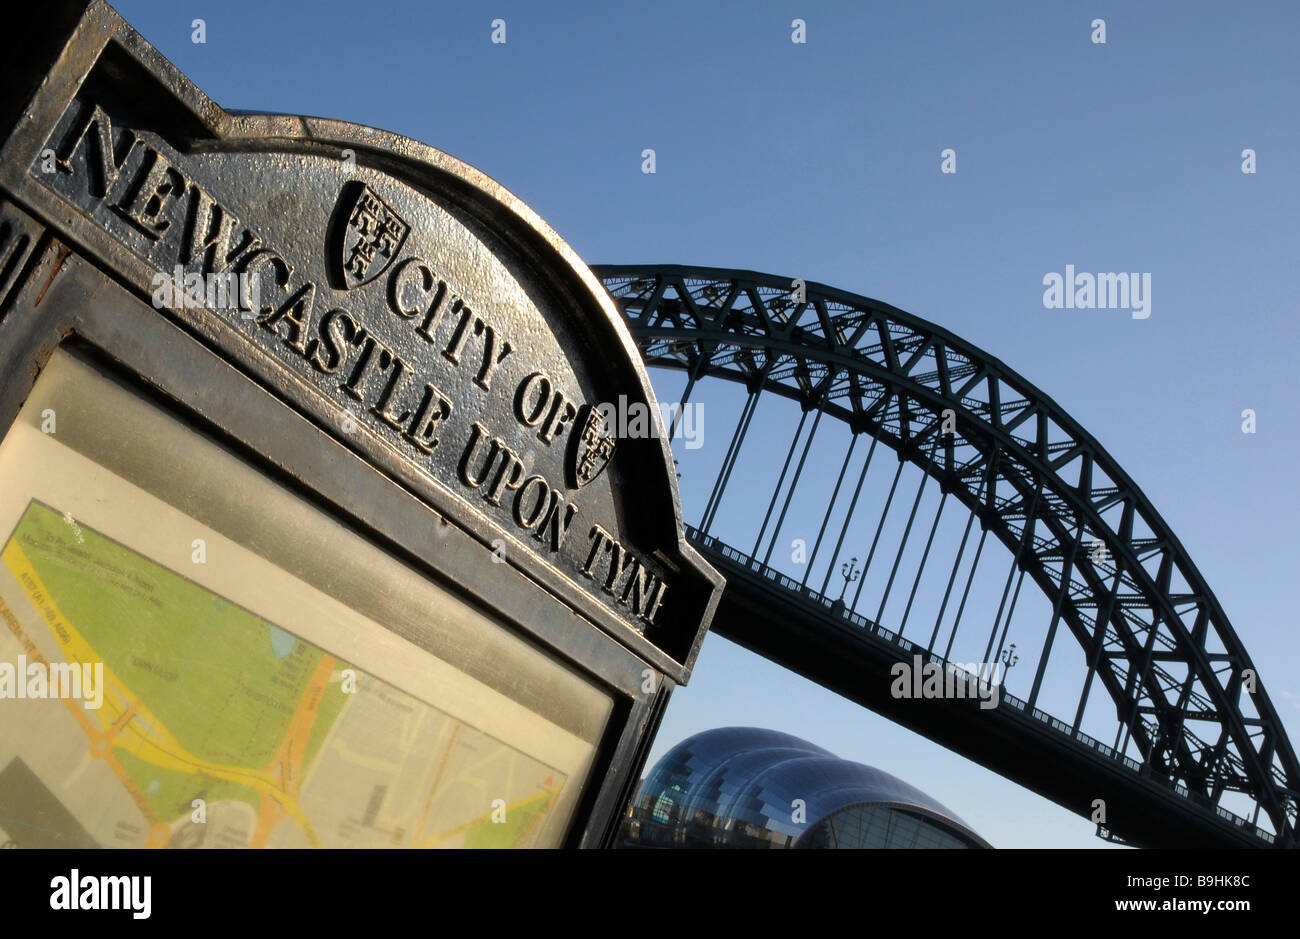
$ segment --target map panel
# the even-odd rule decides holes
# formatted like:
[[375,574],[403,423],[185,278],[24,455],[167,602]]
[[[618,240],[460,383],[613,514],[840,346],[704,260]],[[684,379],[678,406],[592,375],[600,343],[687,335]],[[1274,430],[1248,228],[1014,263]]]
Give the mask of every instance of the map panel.
[[46,504],[32,500],[0,553],[0,662],[102,664],[102,705],[89,709],[83,699],[0,700],[0,842],[17,846],[406,847],[503,847],[532,845],[567,779],[565,774],[219,595]]

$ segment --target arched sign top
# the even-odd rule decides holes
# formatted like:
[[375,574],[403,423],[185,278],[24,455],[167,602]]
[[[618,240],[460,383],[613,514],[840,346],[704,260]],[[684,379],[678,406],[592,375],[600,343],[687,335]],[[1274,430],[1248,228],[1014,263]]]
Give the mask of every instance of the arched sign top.
[[685,541],[671,451],[663,433],[617,438],[602,423],[600,405],[624,396],[657,416],[659,408],[632,338],[604,288],[568,245],[530,209],[491,178],[442,152],[395,134],[330,119],[225,111],[207,98],[104,3],[92,2],[49,43],[35,43],[31,56],[50,55],[49,76],[28,102],[0,101],[17,119],[3,147],[3,188],[31,216],[60,220],[57,236],[96,261],[134,294],[478,539],[495,561],[516,568],[678,680],[686,679],[721,589],[721,579]]

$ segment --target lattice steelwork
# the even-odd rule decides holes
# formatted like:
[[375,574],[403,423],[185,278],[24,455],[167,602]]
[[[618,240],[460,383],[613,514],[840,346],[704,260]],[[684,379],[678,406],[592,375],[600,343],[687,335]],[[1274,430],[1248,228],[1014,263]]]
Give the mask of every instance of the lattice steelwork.
[[[1036,716],[1048,655],[1062,624],[1083,651],[1087,673],[1074,721],[1050,718],[1050,725],[1076,736],[1093,682],[1100,682],[1116,706],[1116,747],[1100,746],[1096,759],[1121,759],[1149,776],[1153,770],[1186,798],[1187,812],[1214,812],[1269,842],[1295,847],[1300,765],[1257,672],[1253,693],[1243,678],[1254,665],[1213,594],[1177,539],[1138,488],[1102,447],[1047,396],[997,360],[936,325],[874,300],[809,282],[800,296],[792,279],[745,271],[679,267],[610,266],[594,268],[624,313],[648,365],[687,372],[685,399],[702,378],[722,378],[745,384],[749,394],[695,539],[714,542],[709,532],[761,393],[773,393],[800,403],[803,418],[835,417],[873,448],[882,443],[941,484],[942,493],[965,504],[985,535],[992,534],[1012,553],[1012,572],[1035,583],[1051,603],[1052,617],[1028,701],[1011,702]],[[793,443],[754,550],[745,559],[755,571],[767,563],[758,551],[797,449]],[[1254,819],[1241,819],[1219,805],[1224,792],[1242,793],[1255,803]],[[830,501],[858,496],[843,468]],[[795,471],[792,493],[813,438],[809,436]],[[1125,759],[1131,739],[1143,761]],[[831,562],[832,569],[845,536],[842,531]],[[824,604],[826,598],[790,583]],[[878,623],[863,624],[893,636]]]

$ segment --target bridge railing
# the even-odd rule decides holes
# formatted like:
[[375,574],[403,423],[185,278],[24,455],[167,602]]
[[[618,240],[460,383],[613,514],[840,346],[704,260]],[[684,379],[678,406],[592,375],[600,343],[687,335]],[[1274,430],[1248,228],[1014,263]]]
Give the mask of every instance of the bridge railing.
[[[684,527],[689,538],[698,546],[711,550],[761,578],[795,594],[807,601],[887,641],[906,652],[925,655],[930,662],[945,667],[951,664],[941,656],[915,644],[867,618],[850,610],[841,602],[830,598],[687,523]],[[1143,764],[1056,718],[1036,707],[1030,707],[1027,702],[1003,690],[999,700],[1022,713],[1102,755],[1119,763],[1135,773],[1141,774]],[[1268,843],[1274,843],[1275,836],[1246,819],[1220,806],[1214,806],[1217,815]],[[1191,800],[1193,794],[1183,785],[1173,780],[1162,780],[1153,776],[1144,776],[1148,781],[1166,786],[1179,796]]]

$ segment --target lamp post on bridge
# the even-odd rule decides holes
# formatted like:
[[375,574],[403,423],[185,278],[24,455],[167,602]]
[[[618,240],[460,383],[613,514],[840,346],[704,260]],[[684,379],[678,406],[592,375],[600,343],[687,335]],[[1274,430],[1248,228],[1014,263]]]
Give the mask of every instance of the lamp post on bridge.
[[841,614],[845,607],[843,598],[849,584],[855,582],[861,575],[861,571],[856,570],[857,557],[852,557],[849,562],[841,565],[841,575],[844,580],[844,584],[841,590],[841,594],[832,605],[833,612]]
[[1004,671],[1002,683],[1005,688],[1009,670],[1017,664],[1019,660],[1019,656],[1015,654],[1016,644],[1012,642],[1008,648],[1004,650],[1000,656],[1000,660],[1004,666]]
[[857,560],[854,556],[849,563],[841,565],[841,572],[845,582],[838,601],[842,606],[843,602],[843,597],[848,585],[860,578],[861,572],[856,570],[856,564]]

